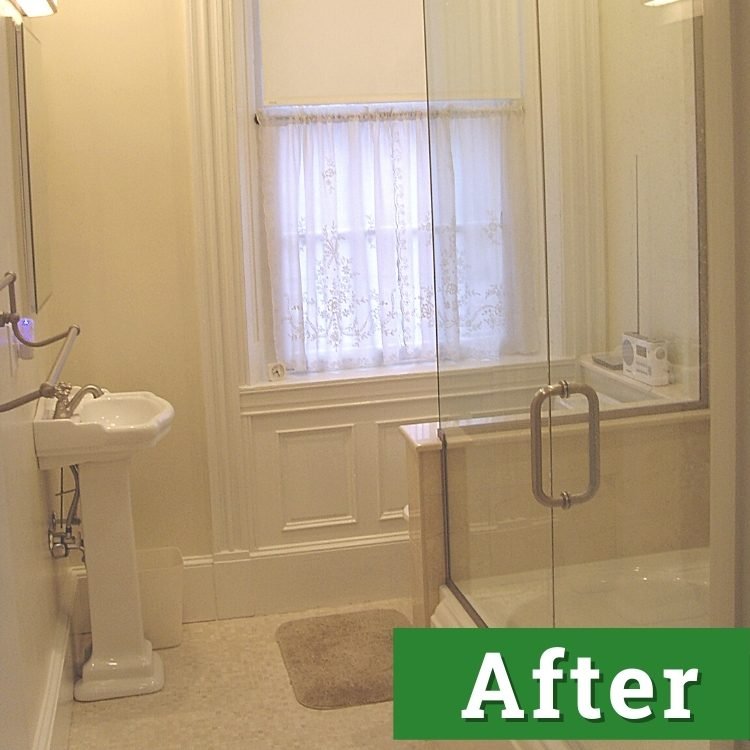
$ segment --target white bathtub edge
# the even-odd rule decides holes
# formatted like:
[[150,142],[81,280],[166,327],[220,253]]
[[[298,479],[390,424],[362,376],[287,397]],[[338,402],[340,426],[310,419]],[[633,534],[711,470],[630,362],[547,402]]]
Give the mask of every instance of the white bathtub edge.
[[447,586],[444,585],[439,588],[439,602],[430,620],[432,628],[472,628],[477,626]]

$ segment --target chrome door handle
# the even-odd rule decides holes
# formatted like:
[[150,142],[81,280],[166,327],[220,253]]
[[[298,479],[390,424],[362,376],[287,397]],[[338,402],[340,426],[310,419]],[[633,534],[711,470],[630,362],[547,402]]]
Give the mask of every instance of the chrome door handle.
[[[564,380],[555,385],[548,385],[537,391],[530,405],[532,491],[537,501],[545,507],[569,509],[573,504],[579,504],[591,499],[597,492],[600,482],[599,399],[596,391],[588,385],[569,383]],[[543,488],[542,445],[542,422],[541,413],[544,402],[555,395],[565,399],[575,393],[584,395],[588,400],[589,446],[589,482],[585,491],[575,495],[562,490],[558,500],[546,494]]]

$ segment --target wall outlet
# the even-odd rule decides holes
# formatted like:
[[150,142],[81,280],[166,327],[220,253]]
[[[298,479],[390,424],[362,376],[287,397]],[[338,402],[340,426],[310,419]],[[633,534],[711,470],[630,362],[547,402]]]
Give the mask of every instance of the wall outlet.
[[269,363],[267,367],[268,375],[268,379],[271,381],[281,381],[285,379],[287,373],[285,365],[279,361],[274,363]]

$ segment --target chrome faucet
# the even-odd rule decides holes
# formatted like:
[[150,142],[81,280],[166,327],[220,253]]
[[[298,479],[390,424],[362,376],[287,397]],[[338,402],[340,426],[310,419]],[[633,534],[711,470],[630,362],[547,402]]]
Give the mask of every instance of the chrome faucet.
[[85,395],[91,393],[96,399],[104,394],[103,389],[96,385],[90,384],[81,387],[70,400],[71,385],[60,383],[56,389],[55,396],[57,399],[53,416],[53,419],[68,418],[72,417],[76,409]]

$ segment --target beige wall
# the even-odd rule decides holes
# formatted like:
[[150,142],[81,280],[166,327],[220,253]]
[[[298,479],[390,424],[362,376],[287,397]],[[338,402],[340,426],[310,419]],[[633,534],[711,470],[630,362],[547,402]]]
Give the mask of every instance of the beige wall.
[[427,29],[428,71],[431,99],[473,99],[516,98],[521,96],[521,64],[519,0],[427,0],[425,20],[421,0],[320,0],[260,0],[263,103],[269,105],[423,100],[425,96],[425,24]]
[[83,330],[63,376],[77,384],[94,382],[112,390],[150,390],[170,400],[177,413],[171,432],[158,446],[135,457],[132,476],[137,547],[177,545],[185,556],[211,552],[210,520],[194,259],[191,156],[185,4],[164,0],[115,3],[92,0],[69,0],[56,16],[37,20],[32,27],[42,43],[50,137],[48,174],[50,238],[52,248],[53,292],[48,314],[61,323],[77,322]]
[[[30,405],[0,415],[0,527],[3,537],[0,546],[0,697],[0,722],[4,747],[31,748],[52,653],[57,616],[56,575],[64,564],[52,562],[47,545],[48,496],[41,484],[35,458],[31,422],[34,406]],[[15,179],[11,97],[8,63],[6,27],[2,25],[0,37],[0,277],[7,271],[23,272],[24,260],[19,246],[17,228],[18,184]],[[38,387],[47,374],[49,355],[39,354],[31,361],[17,361],[10,346],[6,328],[0,328],[0,402],[12,399]],[[9,311],[7,291],[0,292],[0,310]],[[51,330],[51,324],[42,316],[40,326],[42,335]],[[23,283],[19,283],[19,292],[23,293]]]
[[422,0],[317,0],[261,0],[260,5],[264,70],[263,77],[263,97],[266,104],[287,104],[418,100],[424,98],[424,65],[422,13]]
[[[427,45],[427,68],[430,99],[435,100],[520,98],[524,93],[522,78],[523,61],[522,57],[523,45],[521,35],[522,16],[527,16],[533,7],[526,0],[425,0],[425,25]],[[420,28],[418,45],[422,46],[422,32]]]

